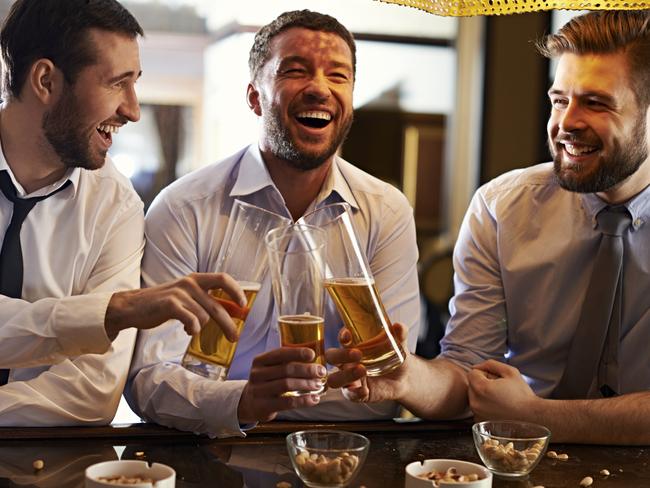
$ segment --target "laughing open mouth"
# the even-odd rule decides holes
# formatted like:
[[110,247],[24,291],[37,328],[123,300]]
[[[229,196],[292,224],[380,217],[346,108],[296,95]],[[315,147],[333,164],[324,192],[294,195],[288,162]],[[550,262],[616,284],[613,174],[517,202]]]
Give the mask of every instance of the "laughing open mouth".
[[105,140],[110,141],[112,140],[112,134],[115,134],[119,132],[119,126],[104,124],[100,124],[96,129],[98,132]]
[[589,145],[565,143],[564,146],[566,152],[571,156],[577,157],[586,155],[591,154],[597,151],[599,147]]
[[318,111],[311,111],[307,112],[302,112],[297,114],[296,118],[301,124],[311,128],[323,128],[327,126],[331,121],[332,117],[328,112]]

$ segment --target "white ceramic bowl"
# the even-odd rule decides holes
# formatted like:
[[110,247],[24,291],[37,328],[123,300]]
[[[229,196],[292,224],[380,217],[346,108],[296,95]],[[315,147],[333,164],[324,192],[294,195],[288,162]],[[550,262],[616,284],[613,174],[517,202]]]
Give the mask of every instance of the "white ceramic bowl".
[[411,463],[406,466],[406,471],[405,488],[431,488],[435,486],[434,481],[418,476],[434,471],[445,472],[451,467],[455,468],[458,474],[464,475],[477,474],[480,478],[475,481],[446,483],[447,482],[441,481],[439,487],[470,488],[492,488],[492,473],[483,466],[469,462],[459,460],[447,459],[429,459],[422,462],[417,461]]
[[[158,463],[154,463],[150,466],[146,461],[132,460],[122,460],[120,461],[110,461],[98,463],[88,467],[85,472],[85,488],[100,488],[126,486],[133,488],[174,488],[176,472],[168,466]],[[146,482],[126,485],[122,485],[99,480],[100,477],[112,477],[121,475],[128,477],[133,477],[138,476],[153,479],[155,483]]]

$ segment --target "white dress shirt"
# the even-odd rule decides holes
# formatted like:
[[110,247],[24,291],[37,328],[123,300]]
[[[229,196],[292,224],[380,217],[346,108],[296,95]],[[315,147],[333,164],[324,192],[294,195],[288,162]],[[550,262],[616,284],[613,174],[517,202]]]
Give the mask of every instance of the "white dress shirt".
[[[185,370],[180,363],[190,340],[178,322],[171,322],[154,330],[140,332],[126,394],[132,407],[146,419],[176,428],[217,436],[243,435],[237,416],[237,408],[254,356],[280,346],[279,333],[267,274],[241,335],[227,381],[209,380]],[[291,218],[279,191],[273,183],[257,146],[253,145],[223,161],[203,168],[173,183],[156,198],[146,217],[146,247],[143,262],[143,281],[147,287],[193,272],[217,271],[215,265],[234,199],[240,199]],[[330,203],[345,201],[352,206],[354,223],[388,313],[392,320],[406,325],[409,329],[408,347],[414,350],[419,326],[419,293],[416,266],[418,256],[412,210],[404,196],[395,188],[363,172],[337,157],[321,191],[308,210]],[[396,404],[392,402],[370,405],[355,404],[343,399],[339,390],[327,392],[316,407],[282,412],[280,418],[299,420],[344,420],[385,418],[395,416]],[[337,336],[342,324],[333,304],[329,301],[325,314],[326,331],[325,347],[338,347]]]
[[[607,204],[594,194],[581,194],[563,190],[555,180],[551,162],[507,173],[480,188],[473,198],[463,223],[454,253],[455,295],[450,304],[451,318],[442,344],[442,355],[467,368],[486,359],[498,359],[517,367],[537,394],[546,397],[554,390],[563,374],[571,342],[576,328],[602,234],[596,227],[596,215]],[[632,217],[632,226],[622,235],[624,246],[622,320],[621,324],[619,362],[621,393],[650,389],[650,356],[646,353],[650,340],[650,224],[650,186],[625,204]]]
[[[111,344],[103,327],[107,305],[114,291],[139,287],[139,267],[144,246],[143,205],[128,180],[118,172],[108,158],[103,169],[92,171],[76,168],[55,184],[29,194],[17,183],[4,157],[0,153],[0,170],[8,170],[20,197],[33,197],[50,193],[70,179],[72,183],[69,187],[36,204],[22,225],[21,234],[24,273],[22,300],[0,296],[0,367],[11,368],[9,383],[0,388],[0,426],[47,426],[109,423],[114,416],[126,378],[135,338],[135,330],[122,331]],[[13,212],[13,204],[0,193],[0,242],[4,236]]]

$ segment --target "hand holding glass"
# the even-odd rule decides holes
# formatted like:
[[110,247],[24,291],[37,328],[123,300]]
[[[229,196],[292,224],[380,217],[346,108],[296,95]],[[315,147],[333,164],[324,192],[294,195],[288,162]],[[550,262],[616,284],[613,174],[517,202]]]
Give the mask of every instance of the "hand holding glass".
[[[325,366],[324,351],[324,329],[323,308],[324,294],[323,283],[325,236],[323,230],[307,225],[297,224],[289,227],[272,230],[266,237],[273,291],[277,312],[282,347],[299,347],[313,349],[315,356],[313,362]],[[321,387],[314,391],[289,391],[286,395],[297,396],[324,392],[327,379],[323,379]]]
[[327,244],[326,253],[325,288],[334,301],[346,327],[350,330],[352,337],[351,344],[345,346],[358,348],[362,353],[361,363],[365,366],[368,376],[377,376],[390,372],[402,364],[404,360],[404,352],[400,343],[395,340],[391,331],[391,323],[380,298],[375,282],[353,226],[350,209],[348,203],[338,203],[322,207],[305,216],[304,221],[325,230]]
[[[242,331],[244,323],[259,290],[267,266],[267,255],[264,245],[264,237],[270,230],[291,224],[289,219],[245,202],[235,200],[232,208],[224,237],[217,260],[216,270],[230,274],[240,284],[247,298],[246,307],[241,307],[222,289],[210,290],[210,294],[226,309],[236,326],[239,335]],[[237,342],[230,342],[225,336],[221,328],[211,319],[202,328],[200,334],[193,336],[182,363],[187,369],[203,376],[215,379],[225,379],[235,354]]]

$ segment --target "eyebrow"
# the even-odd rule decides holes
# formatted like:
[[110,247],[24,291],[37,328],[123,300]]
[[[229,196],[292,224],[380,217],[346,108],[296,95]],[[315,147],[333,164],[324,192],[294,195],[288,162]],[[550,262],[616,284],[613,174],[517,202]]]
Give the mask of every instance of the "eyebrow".
[[137,79],[141,78],[142,73],[141,69],[139,72],[129,71],[116,76],[109,79],[107,83],[111,84],[115,83],[124,79],[135,77]]
[[[606,93],[598,91],[588,91],[577,95],[581,98],[597,98],[604,101],[614,104],[615,100],[612,96]],[[564,96],[565,92],[561,90],[551,88],[548,92],[548,96],[557,95]]]
[[[301,56],[295,55],[293,56],[289,56],[281,60],[279,66],[282,66],[289,63],[295,62],[303,64],[307,64],[310,62],[305,58]],[[343,68],[352,71],[352,67],[349,63],[345,62],[337,61],[331,61],[330,64],[337,68]]]

